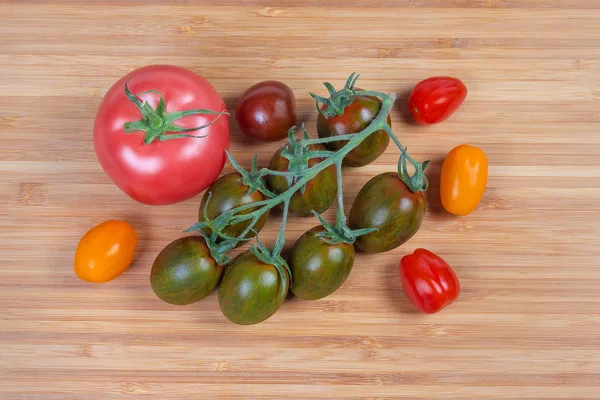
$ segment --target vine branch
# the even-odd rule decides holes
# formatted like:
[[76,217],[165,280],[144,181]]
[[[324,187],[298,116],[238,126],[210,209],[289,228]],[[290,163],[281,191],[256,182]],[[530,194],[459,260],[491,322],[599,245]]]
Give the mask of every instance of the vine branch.
[[[289,145],[281,154],[291,162],[288,171],[276,171],[265,168],[258,169],[255,155],[250,172],[246,170],[238,164],[231,154],[227,153],[230,162],[241,175],[242,183],[249,187],[249,193],[259,189],[267,198],[263,200],[247,204],[228,210],[211,221],[207,219],[190,227],[187,231],[200,231],[205,237],[215,259],[220,263],[228,261],[225,253],[233,248],[251,232],[261,216],[283,202],[283,215],[278,235],[272,250],[265,249],[257,235],[251,250],[261,261],[275,265],[280,273],[283,283],[287,284],[286,270],[291,280],[289,267],[281,255],[285,242],[285,231],[291,197],[319,173],[332,165],[336,166],[337,194],[336,224],[329,224],[319,213],[313,212],[326,230],[317,235],[330,243],[353,243],[357,237],[377,230],[373,228],[352,231],[347,225],[343,202],[342,163],[344,157],[376,131],[385,130],[401,152],[398,168],[399,176],[413,192],[427,190],[428,182],[424,172],[429,160],[421,163],[411,158],[388,124],[387,119],[397,96],[375,91],[358,91],[354,89],[358,75],[353,73],[348,79],[343,89],[337,92],[330,83],[324,83],[330,95],[329,99],[310,93],[316,101],[318,110],[327,118],[337,115],[342,115],[346,106],[352,103],[357,96],[374,96],[381,99],[381,110],[368,126],[358,133],[323,138],[311,139],[302,125],[303,136],[299,139],[295,135],[295,128],[291,128],[288,134]],[[277,195],[267,188],[264,178],[269,175],[285,176],[292,182],[287,190]],[[250,221],[248,227],[237,237],[231,237],[223,233],[224,227],[245,221]],[[321,150],[311,150],[308,146],[330,143],[335,141],[345,141],[344,146],[337,151]],[[312,167],[308,167],[309,158],[324,158]],[[407,161],[413,165],[415,172],[410,176],[407,167]],[[209,238],[203,231],[208,227],[212,233]]]

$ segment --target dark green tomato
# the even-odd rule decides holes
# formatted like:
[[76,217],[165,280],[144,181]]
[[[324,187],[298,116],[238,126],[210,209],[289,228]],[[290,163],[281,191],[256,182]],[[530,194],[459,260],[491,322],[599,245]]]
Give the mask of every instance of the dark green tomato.
[[[365,129],[376,117],[381,109],[382,103],[379,98],[372,96],[358,96],[351,104],[344,109],[344,113],[340,116],[336,116],[329,118],[325,118],[322,114],[318,114],[317,125],[318,136],[322,138],[357,133]],[[370,135],[358,146],[354,149],[344,158],[343,165],[351,167],[361,167],[369,164],[378,158],[386,149],[390,139],[385,130],[378,130]],[[341,149],[348,141],[337,141],[325,144],[330,150],[335,151]],[[387,122],[391,128],[391,119],[388,114]]]
[[245,251],[233,259],[226,269],[218,293],[220,309],[227,319],[237,324],[244,325],[249,325],[261,322],[273,315],[284,301],[287,294],[282,296],[282,280],[275,266],[261,262],[256,256],[249,251]]
[[[240,182],[241,174],[234,172],[221,177],[214,182],[204,194],[199,209],[199,221],[204,221],[204,212],[205,206],[208,217],[212,220],[231,209],[241,206],[264,200],[266,198],[260,191],[256,191],[252,194],[248,194],[248,187]],[[234,237],[239,237],[252,221],[248,220],[224,228],[223,231],[226,235]],[[257,233],[263,228],[268,219],[269,211],[268,211],[260,217],[254,227]],[[241,215],[249,213],[256,210],[256,208],[250,209],[236,214]],[[251,230],[244,238],[249,238],[255,235]],[[211,233],[211,229],[208,228],[204,230],[209,236]],[[240,242],[240,246],[245,242]]]
[[[314,178],[307,182],[304,193],[299,190],[291,197],[289,211],[297,216],[306,217],[312,216],[312,210],[321,213],[328,209],[335,199],[337,192],[337,181],[335,165],[331,165],[319,173]],[[268,186],[274,193],[279,194],[284,192],[292,186],[292,178],[288,177],[268,175]],[[288,171],[289,164],[289,160],[281,155],[281,151],[289,145],[285,145],[276,152],[270,161],[268,167],[269,169],[284,172]],[[311,158],[308,163],[309,168],[317,164],[323,160],[322,158]],[[327,150],[323,145],[310,145],[308,149],[315,150]]]
[[306,232],[296,242],[289,253],[289,263],[292,274],[292,291],[297,297],[307,300],[315,300],[323,298],[334,292],[345,282],[353,267],[355,252],[352,244],[345,243],[335,244],[329,244],[316,235],[326,230],[321,226],[317,226]]
[[209,250],[203,237],[199,236],[187,236],[176,240],[163,249],[154,261],[151,271],[151,285],[156,295],[162,300],[170,304],[181,305],[194,303],[206,297],[216,288],[223,271],[223,266],[217,264],[210,254]]
[[364,252],[375,253],[388,251],[399,246],[408,240],[418,231],[424,218],[426,201],[422,191],[412,192],[405,183],[400,180],[397,173],[388,171],[373,178],[360,190],[353,203],[349,217],[349,225],[350,229],[378,228],[378,230],[357,238],[355,245]]

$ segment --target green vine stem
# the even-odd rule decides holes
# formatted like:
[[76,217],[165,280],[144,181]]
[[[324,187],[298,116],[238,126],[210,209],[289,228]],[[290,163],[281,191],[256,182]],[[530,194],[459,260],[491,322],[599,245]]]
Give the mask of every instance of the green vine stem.
[[348,227],[346,222],[347,220],[344,211],[342,184],[342,161],[336,162],[337,188],[337,196],[336,219],[335,225],[330,224],[322,218],[322,216],[313,211],[314,214],[326,231],[316,234],[328,243],[334,244],[343,243],[354,243],[357,237],[371,232],[377,229],[373,228],[369,228],[356,230],[352,230]]
[[[429,161],[418,162],[410,157],[387,123],[387,116],[391,112],[396,96],[375,91],[357,91],[353,88],[359,75],[351,74],[342,90],[336,92],[331,84],[325,83],[331,97],[327,99],[310,93],[317,102],[317,109],[326,117],[340,114],[358,96],[375,96],[380,98],[382,102],[380,111],[367,127],[358,133],[324,138],[311,139],[302,125],[303,137],[297,139],[294,134],[296,128],[291,128],[289,134],[289,144],[285,155],[295,167],[284,172],[257,168],[256,155],[253,160],[251,170],[246,172],[228,152],[229,161],[242,176],[241,181],[249,187],[249,191],[260,190],[267,198],[263,200],[231,209],[211,221],[207,219],[190,227],[187,231],[203,231],[204,227],[212,230],[211,236],[204,234],[213,257],[221,264],[228,260],[225,253],[235,247],[249,233],[262,215],[279,204],[284,203],[284,210],[280,230],[272,250],[267,250],[256,236],[257,244],[252,246],[251,250],[261,261],[275,265],[282,276],[282,282],[287,283],[287,279],[284,269],[289,273],[289,267],[281,255],[285,241],[285,229],[291,197],[319,173],[330,166],[335,164],[338,184],[336,219],[335,224],[330,224],[315,212],[316,216],[326,231],[319,234],[326,241],[332,243],[353,243],[356,237],[372,232],[372,228],[353,231],[347,226],[343,203],[342,162],[347,154],[359,145],[370,135],[379,130],[385,130],[401,152],[398,170],[399,176],[413,192],[426,191],[428,183],[424,171]],[[276,195],[267,188],[264,179],[268,175],[278,175],[290,178],[291,184],[288,190],[280,194]],[[250,221],[249,227],[236,238],[232,238],[222,233],[225,226],[232,225],[244,221]],[[309,150],[310,145],[321,144],[342,140],[347,142],[338,152]],[[317,164],[308,168],[308,159],[318,157],[324,159]],[[415,171],[412,175],[408,175],[407,162],[413,166]],[[253,212],[241,213],[253,209]]]
[[[402,145],[387,123],[384,128],[401,152],[398,167],[398,173],[401,180],[414,192],[427,190],[429,185],[428,179],[424,173],[425,170],[431,160],[427,160],[421,163],[414,160],[407,152],[407,148]],[[407,164],[407,160],[411,163],[415,169],[415,171],[412,176],[408,173]]]
[[342,162],[340,161],[336,163],[337,190],[337,197],[336,220],[336,230],[342,230],[346,225],[346,218],[344,210],[343,193],[342,189],[343,185],[342,176]]
[[285,244],[285,229],[288,216],[289,207],[290,199],[286,199],[284,202],[284,207],[283,211],[282,220],[279,232],[273,248],[273,254],[280,254]]

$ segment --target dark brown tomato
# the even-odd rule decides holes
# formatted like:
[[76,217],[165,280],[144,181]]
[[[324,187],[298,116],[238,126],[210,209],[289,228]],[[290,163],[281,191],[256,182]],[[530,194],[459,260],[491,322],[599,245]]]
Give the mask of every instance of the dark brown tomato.
[[238,100],[235,113],[238,124],[245,135],[255,140],[270,142],[280,140],[286,137],[289,129],[296,124],[297,119],[294,92],[286,85],[277,81],[263,81],[249,88]]
[[292,272],[292,291],[297,297],[307,300],[315,300],[323,298],[334,292],[345,282],[353,267],[355,252],[352,244],[345,243],[335,244],[329,244],[316,235],[326,230],[321,226],[317,226],[303,234],[292,247],[289,256],[289,265]]
[[[304,193],[299,190],[291,197],[289,211],[297,216],[306,217],[312,216],[312,210],[321,213],[328,209],[335,200],[337,192],[337,181],[335,165],[331,165],[319,173],[314,178],[307,182]],[[274,193],[279,194],[284,192],[292,186],[291,178],[281,176],[269,175],[267,183],[269,187]],[[269,169],[279,171],[288,171],[289,164],[289,160],[281,155],[281,150],[289,145],[284,145],[274,155],[270,161],[268,167]],[[320,158],[311,158],[308,163],[309,168],[317,164],[324,159]],[[323,145],[310,145],[308,149],[315,150],[327,150]]]
[[[357,133],[365,129],[376,117],[381,109],[382,103],[379,98],[372,96],[358,96],[351,104],[344,109],[343,115],[327,118],[319,114],[317,120],[317,126],[318,136],[322,138]],[[383,130],[379,130],[373,133],[347,155],[344,159],[343,164],[350,167],[359,167],[367,165],[374,161],[386,150],[390,139],[388,134]],[[327,148],[334,151],[342,148],[348,141],[337,141],[326,144]],[[391,126],[391,119],[388,114],[387,123]]]
[[[248,194],[249,187],[238,181],[241,177],[240,173],[235,172],[223,176],[214,182],[204,194],[199,209],[199,221],[204,221],[204,210],[206,206],[207,217],[212,220],[231,209],[263,200],[266,198],[261,192],[257,191],[251,194]],[[227,236],[239,237],[250,223],[250,221],[244,221],[227,227],[222,230]],[[254,227],[257,233],[262,229],[268,220],[269,213],[268,211],[260,217]],[[238,213],[238,215],[247,214],[257,209],[252,207],[251,209]],[[254,232],[250,232],[245,236],[248,238],[254,236]],[[205,228],[205,232],[210,236],[211,230]]]
[[170,304],[181,305],[194,303],[206,297],[216,288],[223,271],[223,266],[217,264],[210,254],[209,250],[203,237],[199,236],[187,236],[173,241],[160,252],[153,264],[150,277],[152,289],[160,299]]
[[249,251],[245,251],[234,258],[226,268],[218,293],[218,299],[221,311],[229,321],[242,325],[250,325],[264,321],[275,313],[286,298],[288,287],[285,291],[285,295],[282,296],[282,280],[275,266],[261,262],[256,256]]
[[349,217],[349,225],[351,229],[378,228],[378,230],[357,238],[355,245],[364,252],[375,253],[388,251],[399,246],[408,240],[417,232],[421,225],[425,214],[425,198],[422,192],[412,192],[405,183],[400,180],[397,173],[388,171],[373,178],[360,190],[353,203]]

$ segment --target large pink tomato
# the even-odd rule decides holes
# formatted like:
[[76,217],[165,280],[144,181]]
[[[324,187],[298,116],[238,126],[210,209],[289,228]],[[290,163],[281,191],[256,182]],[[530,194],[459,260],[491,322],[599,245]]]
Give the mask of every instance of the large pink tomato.
[[99,107],[94,128],[94,145],[97,156],[102,167],[118,187],[135,200],[149,205],[163,205],[181,202],[198,194],[209,186],[219,175],[227,158],[225,152],[229,144],[229,125],[224,102],[212,85],[199,75],[180,67],[164,65],[154,65],[138,69],[123,77],[110,88]]

